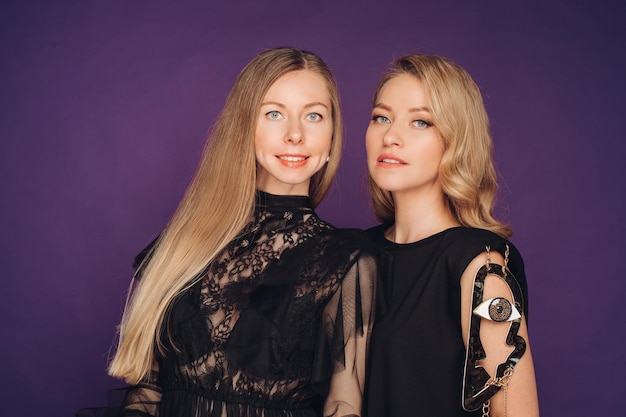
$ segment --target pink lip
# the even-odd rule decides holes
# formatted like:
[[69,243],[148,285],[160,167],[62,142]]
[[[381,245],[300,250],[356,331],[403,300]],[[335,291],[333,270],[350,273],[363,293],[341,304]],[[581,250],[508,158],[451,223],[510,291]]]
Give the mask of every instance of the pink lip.
[[290,154],[280,154],[276,156],[279,162],[284,166],[291,168],[298,168],[306,165],[309,156],[301,154],[294,154],[288,153]]
[[407,164],[404,160],[394,155],[390,154],[381,154],[377,159],[377,165],[382,167],[389,168],[394,168],[403,166]]

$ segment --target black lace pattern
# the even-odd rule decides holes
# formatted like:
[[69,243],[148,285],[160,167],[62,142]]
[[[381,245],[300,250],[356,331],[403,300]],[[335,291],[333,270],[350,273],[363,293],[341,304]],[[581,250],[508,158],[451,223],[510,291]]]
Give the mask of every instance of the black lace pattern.
[[350,373],[349,381],[353,381],[362,393],[363,368],[354,364],[364,362],[371,323],[373,319],[376,264],[374,252],[365,249],[365,240],[355,231],[338,230],[319,219],[312,209],[307,197],[277,196],[257,191],[257,207],[253,219],[236,239],[231,242],[207,268],[192,287],[180,295],[170,306],[162,337],[166,352],[159,357],[150,381],[133,388],[127,393],[124,416],[200,416],[229,417],[320,416],[324,395],[328,393],[329,382],[335,373]]

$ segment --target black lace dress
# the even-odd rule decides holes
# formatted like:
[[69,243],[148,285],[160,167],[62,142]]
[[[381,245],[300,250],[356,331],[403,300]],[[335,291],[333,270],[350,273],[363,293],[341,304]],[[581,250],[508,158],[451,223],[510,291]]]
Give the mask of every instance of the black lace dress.
[[[232,241],[202,274],[198,282],[174,301],[167,315],[162,340],[167,353],[157,356],[158,366],[147,381],[129,389],[122,407],[122,416],[189,417],[193,416],[236,417],[321,416],[325,396],[338,377],[343,391],[358,393],[359,401],[363,386],[365,359],[373,316],[377,262],[375,252],[367,249],[358,232],[337,229],[317,218],[307,197],[272,195],[257,191],[257,207],[254,218],[236,240]],[[324,414],[344,414],[327,409]]]

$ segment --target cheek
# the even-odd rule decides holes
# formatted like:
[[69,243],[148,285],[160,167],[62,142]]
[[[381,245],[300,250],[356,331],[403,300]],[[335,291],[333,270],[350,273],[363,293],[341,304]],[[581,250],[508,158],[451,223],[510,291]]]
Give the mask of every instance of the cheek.
[[438,145],[434,151],[435,158],[437,159],[438,163],[438,165],[440,165],[442,160],[445,153],[445,148],[443,142],[442,140],[438,141]]
[[262,123],[257,123],[257,125],[254,132],[254,143],[255,149],[256,149],[263,144],[264,133],[264,129]]
[[367,156],[368,161],[372,159],[377,157],[377,145],[376,147],[377,142],[374,138],[373,132],[369,128],[366,132],[365,139],[365,144]]
[[425,166],[429,166],[432,173],[438,177],[440,172],[443,153],[440,149],[432,149],[428,156],[427,160],[423,161]]
[[257,155],[261,152],[270,150],[275,147],[277,142],[280,142],[280,137],[278,133],[274,127],[268,125],[263,123],[259,123],[255,129],[254,142],[255,152]]
[[315,138],[316,136],[315,143],[317,144],[317,148],[326,153],[330,153],[332,147],[333,131],[333,126],[331,125],[319,130],[315,134]]
[[332,129],[331,129],[328,135],[327,144],[326,149],[327,147],[328,153],[329,151],[329,154],[333,147],[333,133]]

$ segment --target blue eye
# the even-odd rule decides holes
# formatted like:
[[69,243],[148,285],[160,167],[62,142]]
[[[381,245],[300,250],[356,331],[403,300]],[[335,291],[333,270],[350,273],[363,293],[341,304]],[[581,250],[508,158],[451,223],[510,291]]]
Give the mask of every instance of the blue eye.
[[421,120],[416,120],[411,123],[416,127],[421,128],[426,128],[432,126],[432,123],[430,123],[426,121],[419,119]]
[[484,301],[472,311],[477,315],[483,318],[498,322],[513,321],[518,319],[522,316],[517,309],[507,298],[497,297]]
[[311,113],[306,116],[306,119],[310,121],[319,121],[323,118],[322,117],[319,113]]
[[280,118],[281,116],[280,112],[276,111],[271,111],[267,113],[266,112],[266,117],[272,120],[276,120]]
[[372,117],[372,121],[373,121],[376,123],[387,124],[391,122],[389,118],[385,116],[379,115],[375,115]]

